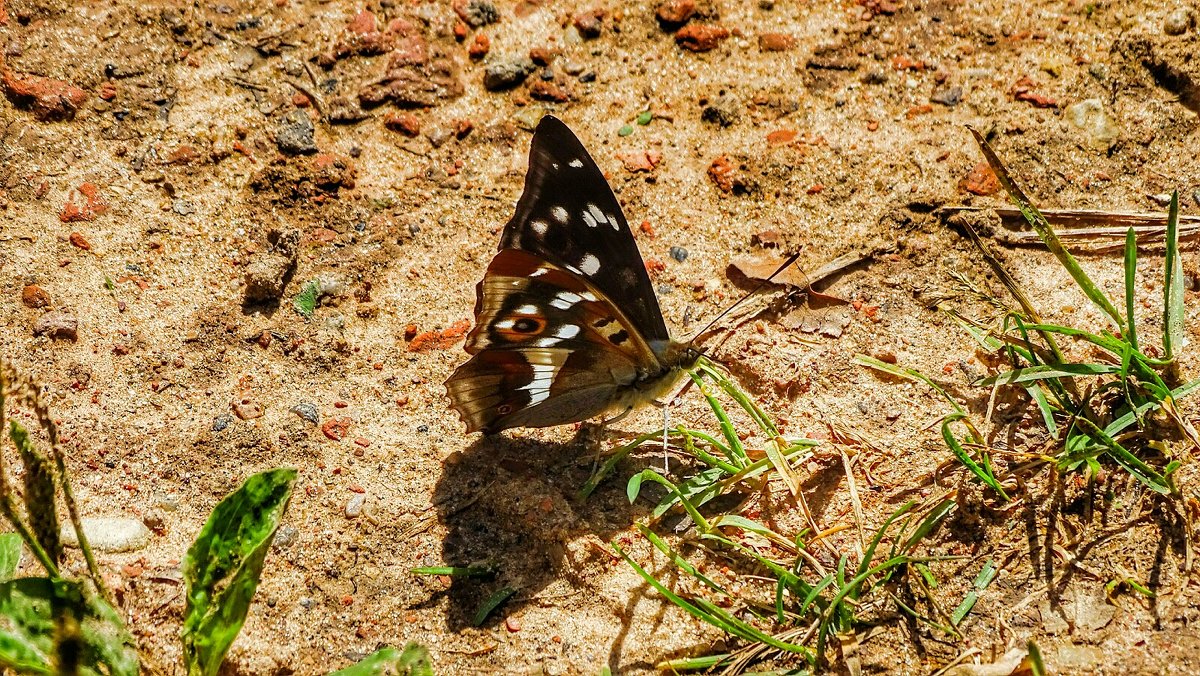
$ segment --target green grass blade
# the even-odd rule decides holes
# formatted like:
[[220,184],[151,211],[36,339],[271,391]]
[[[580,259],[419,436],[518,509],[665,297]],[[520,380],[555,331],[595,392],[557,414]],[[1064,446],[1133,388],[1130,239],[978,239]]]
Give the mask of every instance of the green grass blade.
[[[1128,412],[1109,423],[1103,431],[1110,437],[1115,437],[1121,432],[1150,410],[1161,405],[1161,401],[1149,401],[1140,405],[1133,411]],[[1183,385],[1171,391],[1170,395],[1173,400],[1177,401],[1200,388],[1200,377]]]
[[516,593],[516,589],[511,587],[504,587],[494,593],[486,599],[476,612],[472,620],[472,625],[478,627],[483,625],[494,611]]
[[1046,397],[1044,390],[1037,384],[1027,385],[1025,389],[1037,406],[1051,438],[1057,439],[1059,434],[1058,426],[1054,418],[1054,411]]
[[1079,416],[1076,420],[1077,425],[1085,429],[1093,439],[1105,447],[1111,457],[1132,475],[1151,489],[1163,495],[1168,495],[1172,492],[1169,484],[1163,476],[1131,453],[1088,419]]
[[668,660],[658,663],[655,668],[661,672],[670,673],[688,671],[705,671],[731,664],[734,658],[731,654],[718,654],[709,656],[680,658]]
[[846,597],[860,589],[867,579],[876,574],[907,564],[916,560],[906,555],[902,555],[891,558],[876,566],[861,572],[852,579],[840,587],[836,595],[831,599],[829,604],[830,610],[822,620],[818,630],[818,644],[817,648],[818,660],[824,653],[824,647],[831,623]]
[[1057,237],[1049,223],[1013,180],[1000,160],[980,133],[969,127],[998,180],[1027,221],[1089,299],[1101,309],[1124,334],[1125,323],[1117,310],[1105,295],[1094,283]]
[[951,621],[956,628],[971,610],[977,601],[978,595],[988,587],[999,571],[993,561],[989,559],[973,582],[971,590],[966,594],[964,599],[951,615]]
[[660,439],[662,435],[661,431],[655,431],[640,435],[632,441],[614,450],[606,461],[602,464],[577,493],[577,499],[582,501],[589,497],[603,480],[607,478],[615,469],[618,464],[633,451],[648,441]]
[[1045,666],[1040,650],[1034,641],[1030,639],[1027,644],[1028,653],[1029,667],[1032,676],[1046,676],[1048,672]]
[[673,493],[678,501],[693,520],[700,532],[707,532],[712,529],[707,521],[690,501],[682,495],[678,487],[653,469],[646,469],[630,478],[627,492],[631,502],[636,500],[642,481],[648,479],[663,486]]
[[330,673],[329,676],[433,676],[434,672],[428,651],[425,647],[415,643],[408,643],[402,652],[393,647],[384,647],[352,666]]
[[443,575],[453,577],[490,577],[496,574],[498,567],[493,562],[481,565],[465,566],[460,567],[456,566],[438,566],[416,567],[410,570],[413,574],[422,575]]
[[[895,521],[906,514],[917,504],[910,500],[902,505],[891,514],[881,527],[877,529],[863,554],[858,570],[858,576],[867,570],[874,557],[877,548],[888,530]],[[849,591],[850,598],[857,599],[860,590],[856,589]]]
[[1119,372],[1122,368],[1118,365],[1102,364],[1088,364],[1072,364],[1044,365],[1013,369],[978,381],[975,385],[982,386],[1017,384],[1045,380],[1050,380],[1080,376],[1106,375]]
[[902,552],[909,553],[918,545],[920,541],[929,536],[957,507],[957,501],[947,498],[937,505],[928,513],[902,547]]
[[1178,219],[1179,215],[1178,190],[1172,193],[1167,225],[1164,294],[1164,311],[1163,320],[1164,326],[1163,341],[1165,357],[1169,360],[1174,358],[1178,349],[1182,346],[1184,334],[1184,292],[1182,268],[1178,245]]
[[732,596],[721,585],[704,575],[681,555],[673,549],[655,533],[643,524],[638,523],[637,527],[642,534],[677,567],[701,582],[714,591],[726,596]]
[[748,641],[766,644],[784,651],[809,655],[809,649],[803,646],[787,643],[765,633],[737,618],[720,608],[702,599],[697,598],[692,602],[684,599],[663,585],[639,565],[620,547],[614,544],[614,549],[643,579],[670,602],[697,618],[733,635]]
[[689,371],[688,374],[699,389],[717,418],[723,435],[728,443],[729,454],[728,458],[731,463],[740,467],[744,466],[748,461],[743,445],[731,420],[721,404],[703,381],[702,375],[707,372],[703,371],[697,372]]
[[243,625],[271,543],[289,502],[297,473],[295,469],[274,469],[251,476],[235,491],[217,505],[187,553],[182,568],[186,591],[186,604],[181,635],[188,672],[192,676],[213,676],[219,668],[225,654]]
[[943,439],[958,460],[972,472],[979,479],[998,493],[1006,503],[1009,498],[996,478],[990,473],[976,463],[959,443],[950,428],[952,423],[966,416],[958,413],[949,416],[945,419],[941,427]]
[[18,533],[2,533],[0,537],[0,582],[4,582],[13,578],[19,568],[22,550],[22,539]]
[[677,485],[678,492],[668,492],[651,513],[654,518],[660,517],[679,502],[680,495],[688,500],[696,507],[700,507],[723,492],[723,483],[719,480],[726,475],[721,468],[709,468]]
[[965,414],[965,410],[940,386],[917,370],[893,365],[863,354],[856,354],[853,360],[856,364],[881,371],[897,377],[916,382],[922,383],[932,388],[949,402],[956,412]]
[[1126,237],[1125,256],[1124,260],[1126,315],[1128,322],[1126,329],[1125,337],[1134,350],[1139,350],[1135,316],[1136,290],[1137,246],[1137,239],[1135,229],[1131,227],[1127,229]]

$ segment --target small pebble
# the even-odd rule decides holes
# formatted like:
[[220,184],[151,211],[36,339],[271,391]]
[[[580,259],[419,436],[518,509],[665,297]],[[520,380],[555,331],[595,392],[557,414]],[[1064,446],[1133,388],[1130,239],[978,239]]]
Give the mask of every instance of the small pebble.
[[420,433],[425,434],[423,433],[428,433],[429,429],[428,425],[422,424],[417,427],[417,431]]
[[312,609],[315,605],[315,601],[308,597],[302,597],[298,600],[300,605],[307,610]]
[[177,214],[183,216],[190,215],[195,212],[195,207],[190,201],[182,199],[177,199],[172,202],[172,211]]
[[500,14],[496,6],[487,0],[471,0],[466,5],[464,10],[460,13],[460,17],[469,25],[474,28],[478,28],[484,26],[497,22],[500,18]]
[[318,149],[314,140],[315,129],[307,113],[302,110],[294,110],[283,118],[277,130],[275,139],[280,151],[289,155],[314,154]]
[[279,527],[276,532],[272,544],[273,549],[285,549],[296,541],[298,535],[298,531],[295,527],[286,524]]
[[254,402],[243,400],[233,404],[232,408],[235,415],[242,420],[249,420],[261,417],[265,414],[262,406]]
[[958,86],[940,88],[934,91],[930,98],[930,102],[952,107],[957,105],[962,99],[963,93],[963,89]]
[[684,262],[688,256],[688,252],[685,248],[678,246],[672,246],[669,251],[670,255],[678,262]]
[[289,409],[293,413],[315,425],[319,424],[319,413],[315,404],[308,402],[301,402]]
[[[152,533],[141,520],[134,518],[95,518],[90,517],[81,519],[82,528],[91,548],[103,552],[125,552],[138,550],[147,546],[151,542]],[[78,547],[78,541],[73,526],[68,523],[61,527],[60,538],[67,546]]]
[[152,530],[160,533],[166,530],[166,521],[164,516],[161,511],[153,510],[143,515],[142,520],[143,524]]
[[514,616],[508,616],[505,621],[505,628],[511,633],[519,632],[522,628],[521,620]]
[[716,124],[722,127],[728,127],[738,122],[741,116],[742,107],[740,101],[734,96],[730,94],[723,94],[712,100],[703,109],[701,113],[702,121],[712,124]]
[[1164,21],[1164,32],[1169,35],[1175,36],[1184,34],[1191,28],[1194,23],[1194,17],[1190,11],[1184,8],[1180,8],[1169,13]]
[[578,80],[583,83],[590,83],[596,81],[597,77],[596,73],[593,71],[589,71],[579,75]]
[[485,69],[483,83],[485,88],[490,91],[501,91],[515,87],[525,80],[529,73],[535,70],[532,61],[527,58],[518,58],[514,59],[498,61],[488,64]]
[[1172,199],[1172,195],[1167,193],[1157,194],[1149,195],[1150,199],[1151,199],[1162,207],[1168,207],[1170,204]]
[[51,300],[49,294],[39,286],[35,284],[31,284],[24,287],[22,291],[22,301],[24,305],[30,308],[36,309],[44,307],[50,304]]
[[346,518],[351,519],[359,517],[362,513],[366,497],[366,494],[354,494],[348,501],[345,507],[344,511]]
[[75,341],[78,337],[78,319],[73,315],[60,311],[53,311],[42,315],[34,325],[33,332],[35,336],[46,335],[53,339],[64,339]]
[[222,414],[215,417],[211,428],[213,432],[220,432],[228,428],[228,427],[232,422],[233,416],[229,414]]
[[584,64],[576,62],[567,61],[562,63],[562,68],[565,73],[572,76],[577,76],[583,73],[585,69]]
[[1192,191],[1192,198],[1196,205],[1200,207],[1200,189]]

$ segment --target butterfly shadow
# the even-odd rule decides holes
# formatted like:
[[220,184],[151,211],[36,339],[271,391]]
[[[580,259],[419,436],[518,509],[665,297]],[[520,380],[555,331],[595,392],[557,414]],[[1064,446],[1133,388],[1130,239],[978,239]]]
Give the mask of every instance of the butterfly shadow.
[[[491,566],[496,571],[490,576],[450,576],[448,588],[440,593],[450,598],[447,608],[449,626],[455,630],[478,625],[476,614],[488,599],[507,587],[515,593],[482,624],[494,624],[527,605],[572,607],[572,596],[589,593],[595,571],[612,566],[615,554],[607,542],[652,508],[643,501],[631,505],[625,495],[623,480],[608,478],[589,498],[581,501],[575,496],[593,471],[593,460],[582,440],[560,443],[516,437],[484,437],[446,460],[432,499],[447,533],[443,541],[441,563],[451,566]],[[625,476],[642,468],[624,468],[618,473]]]

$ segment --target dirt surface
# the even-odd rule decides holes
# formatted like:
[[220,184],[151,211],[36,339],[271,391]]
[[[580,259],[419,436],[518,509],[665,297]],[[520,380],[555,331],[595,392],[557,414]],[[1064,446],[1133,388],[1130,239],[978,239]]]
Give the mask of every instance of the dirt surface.
[[[969,385],[997,365],[934,306],[946,302],[971,317],[995,317],[994,310],[955,287],[953,270],[1001,293],[966,240],[934,212],[939,206],[1004,204],[964,125],[983,130],[1041,207],[1163,212],[1162,195],[1178,188],[1185,215],[1200,212],[1200,33],[1187,3],[909,0],[709,2],[670,1],[658,20],[656,3],[460,2],[301,0],[136,3],[0,0],[3,94],[0,104],[0,314],[4,357],[43,382],[69,447],[77,499],[88,516],[138,516],[162,527],[145,550],[100,557],[141,646],[165,665],[179,664],[180,559],[213,505],[250,473],[279,465],[300,468],[298,489],[247,622],[226,663],[230,674],[325,673],[387,644],[428,644],[440,672],[646,673],[663,658],[722,650],[725,637],[664,602],[607,548],[614,538],[651,570],[668,570],[631,526],[652,504],[625,500],[625,478],[662,456],[635,456],[586,503],[572,499],[593,463],[572,427],[465,437],[441,384],[460,362],[477,282],[520,193],[531,128],[548,111],[568,122],[607,173],[636,232],[673,334],[686,337],[744,292],[729,279],[729,261],[748,252],[799,251],[806,271],[851,252],[875,257],[830,280],[824,292],[854,302],[744,325],[716,354],[792,434],[826,441],[802,477],[808,504],[838,550],[856,556],[858,526],[869,533],[906,499],[930,500],[957,487],[962,509],[939,535],[935,552],[966,557],[938,565],[940,603],[953,609],[987,557],[1003,567],[954,641],[904,619],[884,599],[853,657],[864,673],[930,673],[961,655],[987,664],[1033,637],[1059,673],[1200,673],[1200,578],[1184,573],[1182,533],[1136,484],[1116,474],[1091,526],[1078,525],[1088,494],[1069,478],[1065,495],[1041,480],[1017,508],[994,510],[956,469],[935,424],[948,407],[928,389],[883,379],[851,362],[861,352],[929,373],[982,417],[989,390]],[[1049,320],[1100,329],[1104,322],[1044,250],[1003,246],[1004,260]],[[1157,253],[1140,267],[1145,336],[1161,330]],[[494,581],[416,577],[414,565],[498,563]],[[1119,253],[1082,259],[1106,291],[1122,297]],[[1069,554],[1042,541],[1053,504],[1073,517],[1049,528],[1093,544]],[[771,598],[763,583],[713,560],[710,571],[748,596]],[[470,622],[481,601],[505,585],[518,591],[481,629]],[[311,319],[299,315],[292,301],[314,279],[326,294]],[[671,411],[677,419],[712,427],[694,390]],[[863,521],[856,520],[839,449],[853,455]],[[619,433],[654,429],[662,414],[646,409],[616,425]],[[1154,599],[1104,586],[1124,574],[1154,588]],[[994,433],[1015,447],[1031,429],[1003,419]],[[1198,478],[1192,453],[1177,478],[1193,501]],[[1200,375],[1194,351],[1185,352],[1181,374]],[[799,526],[794,507],[778,512],[781,527]],[[365,496],[361,515],[346,516],[355,496]]]

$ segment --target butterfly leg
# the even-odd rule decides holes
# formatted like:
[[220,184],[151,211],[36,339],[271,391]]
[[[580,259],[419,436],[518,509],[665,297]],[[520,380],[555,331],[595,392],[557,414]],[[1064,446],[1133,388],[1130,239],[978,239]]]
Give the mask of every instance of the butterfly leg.
[[600,426],[602,430],[612,424],[619,422],[629,415],[632,411],[633,407],[629,406],[624,411],[609,419],[601,421]]

